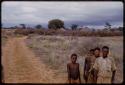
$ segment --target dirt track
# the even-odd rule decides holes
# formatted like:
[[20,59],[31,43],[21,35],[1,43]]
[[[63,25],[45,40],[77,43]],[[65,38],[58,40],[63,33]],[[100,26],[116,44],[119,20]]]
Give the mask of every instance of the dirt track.
[[56,76],[53,74],[57,71],[53,70],[52,70],[46,67],[44,63],[43,65],[42,63],[37,56],[36,58],[34,54],[28,47],[27,47],[24,41],[26,37],[21,37],[23,38],[15,38],[9,39],[7,43],[6,42],[6,46],[1,50],[3,51],[2,54],[2,64],[4,68],[5,83],[62,83],[60,82],[66,83],[64,82],[65,80],[58,76],[57,77],[53,77]]

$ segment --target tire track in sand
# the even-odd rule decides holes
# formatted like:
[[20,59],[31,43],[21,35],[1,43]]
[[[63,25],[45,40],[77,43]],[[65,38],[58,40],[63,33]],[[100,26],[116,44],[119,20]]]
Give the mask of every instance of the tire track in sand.
[[34,53],[27,47],[25,42],[24,41],[26,37],[22,37],[20,38],[13,38],[9,39],[7,43],[6,42],[6,46],[2,49],[2,62],[4,69],[4,70],[5,83],[63,83],[61,82],[65,83],[63,79],[60,78],[60,79],[53,78],[54,74],[54,70],[52,70],[48,68],[43,64],[41,62],[38,57],[35,57]]

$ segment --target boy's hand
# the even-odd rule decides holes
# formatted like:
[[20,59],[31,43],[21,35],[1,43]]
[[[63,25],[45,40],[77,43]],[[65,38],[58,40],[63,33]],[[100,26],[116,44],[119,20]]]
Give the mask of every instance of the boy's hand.
[[4,83],[4,79],[2,79],[2,83]]
[[111,83],[114,83],[115,73],[117,71],[113,71],[112,76]]

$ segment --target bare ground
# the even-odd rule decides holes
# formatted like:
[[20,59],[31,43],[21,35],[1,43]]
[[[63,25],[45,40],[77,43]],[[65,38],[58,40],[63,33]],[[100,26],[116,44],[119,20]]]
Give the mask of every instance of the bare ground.
[[12,38],[8,40],[5,47],[3,48],[2,49],[2,63],[4,70],[5,83],[62,83],[60,82],[65,83],[66,81],[66,80],[64,76],[65,75],[56,76],[57,71],[55,70],[50,69],[44,64],[40,61],[39,57],[35,57],[35,56],[31,50],[27,47],[24,41],[26,37],[21,37],[23,38]]

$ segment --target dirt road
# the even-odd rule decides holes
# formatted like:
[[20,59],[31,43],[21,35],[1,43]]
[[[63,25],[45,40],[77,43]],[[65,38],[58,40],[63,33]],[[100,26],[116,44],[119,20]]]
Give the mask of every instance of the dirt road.
[[26,37],[21,37],[23,38],[15,38],[9,39],[7,43],[6,42],[6,46],[2,49],[2,64],[4,68],[5,83],[63,83],[61,82],[65,83],[65,80],[58,76],[54,78],[56,71],[53,70],[48,68],[48,67],[39,60],[39,57],[35,57],[34,53],[27,47],[24,41]]

